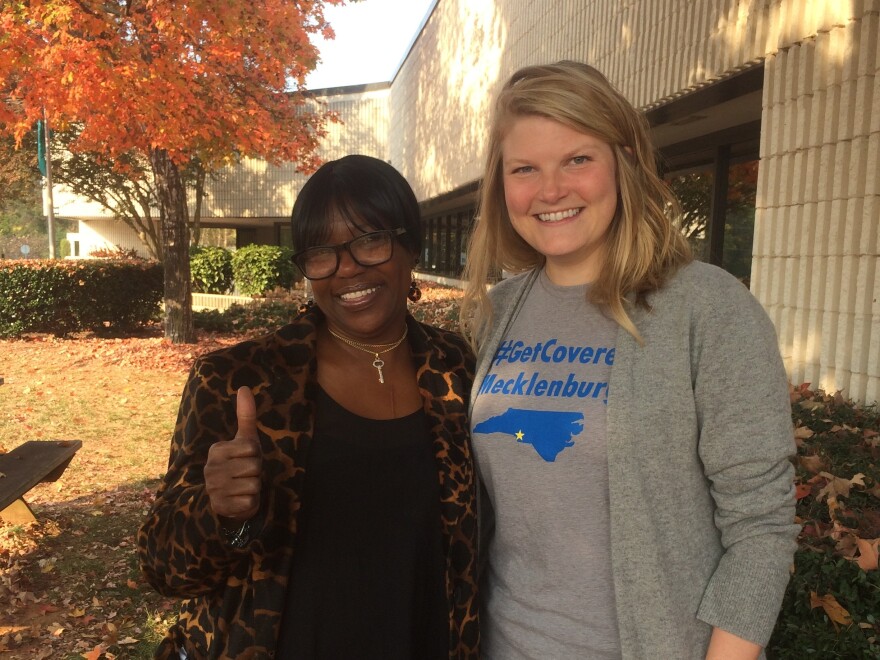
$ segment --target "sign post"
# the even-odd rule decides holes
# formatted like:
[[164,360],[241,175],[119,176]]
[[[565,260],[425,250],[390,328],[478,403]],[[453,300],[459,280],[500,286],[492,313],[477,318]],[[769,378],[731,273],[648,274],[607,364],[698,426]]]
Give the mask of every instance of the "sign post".
[[43,115],[43,119],[42,142],[41,146],[45,155],[45,175],[47,190],[46,200],[47,208],[47,220],[49,259],[55,259],[54,205],[51,164],[50,133],[47,115],[44,108]]

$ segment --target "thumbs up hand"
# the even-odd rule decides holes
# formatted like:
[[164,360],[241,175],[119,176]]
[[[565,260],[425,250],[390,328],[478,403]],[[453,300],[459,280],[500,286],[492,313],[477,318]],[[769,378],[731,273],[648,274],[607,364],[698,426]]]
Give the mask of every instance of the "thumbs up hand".
[[242,386],[236,396],[237,433],[232,440],[215,442],[209,449],[204,472],[205,484],[212,508],[217,515],[239,522],[245,521],[256,515],[260,507],[262,456],[256,425],[256,407],[253,395],[249,388]]

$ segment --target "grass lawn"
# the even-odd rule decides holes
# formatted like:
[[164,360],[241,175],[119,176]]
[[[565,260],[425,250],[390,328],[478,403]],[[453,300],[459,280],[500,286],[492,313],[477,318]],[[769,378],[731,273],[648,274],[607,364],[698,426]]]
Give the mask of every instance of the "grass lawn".
[[37,486],[26,495],[39,523],[19,526],[0,523],[0,658],[148,658],[174,612],[174,604],[155,593],[140,577],[134,551],[134,535],[149,506],[168,459],[169,440],[186,374],[195,354],[239,340],[208,338],[193,346],[170,346],[157,337],[122,339],[58,339],[41,337],[0,343],[0,378],[0,443],[7,451],[27,440],[80,439],[84,444],[58,482]]

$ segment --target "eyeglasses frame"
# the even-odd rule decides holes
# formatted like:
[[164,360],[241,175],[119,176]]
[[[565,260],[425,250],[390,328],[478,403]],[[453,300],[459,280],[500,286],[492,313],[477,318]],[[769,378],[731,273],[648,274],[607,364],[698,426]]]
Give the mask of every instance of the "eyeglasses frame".
[[[362,267],[367,267],[378,266],[388,262],[393,258],[394,252],[394,239],[407,233],[407,229],[402,227],[398,227],[393,229],[386,229],[369,232],[362,234],[342,243],[331,245],[321,245],[315,246],[299,251],[292,255],[291,259],[305,278],[311,281],[316,281],[326,279],[336,274],[341,263],[341,254],[343,250],[347,251],[355,263]],[[362,264],[354,255],[350,248],[351,244],[356,241],[375,234],[386,234],[392,237],[391,252],[389,256],[386,260],[377,263],[369,264]],[[332,272],[327,275],[315,278],[308,276],[298,262],[298,258],[310,251],[318,249],[333,249],[336,257],[336,265]]]

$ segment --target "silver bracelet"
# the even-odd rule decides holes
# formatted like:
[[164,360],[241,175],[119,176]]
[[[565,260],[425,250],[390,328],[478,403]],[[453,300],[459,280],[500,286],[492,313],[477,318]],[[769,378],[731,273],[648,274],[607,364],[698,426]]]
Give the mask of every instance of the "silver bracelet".
[[250,519],[244,522],[241,527],[235,530],[229,530],[221,525],[221,532],[227,544],[235,548],[241,548],[245,546],[250,539],[249,538],[250,526],[251,522]]

